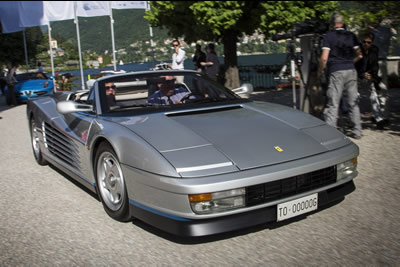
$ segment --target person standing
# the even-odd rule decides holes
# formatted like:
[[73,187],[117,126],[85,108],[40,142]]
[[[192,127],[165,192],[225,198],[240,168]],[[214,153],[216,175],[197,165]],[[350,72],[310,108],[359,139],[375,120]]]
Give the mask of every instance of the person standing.
[[360,50],[359,43],[355,34],[344,29],[344,19],[340,14],[336,13],[331,16],[331,26],[333,30],[327,33],[324,38],[320,63],[318,74],[318,80],[322,75],[323,71],[327,66],[328,70],[329,83],[327,93],[327,103],[324,112],[324,118],[327,124],[337,128],[338,116],[340,101],[344,92],[347,94],[346,100],[348,105],[350,118],[353,124],[351,136],[356,139],[360,139],[362,135],[362,131],[358,101],[359,97],[357,85],[357,73],[354,64],[355,60],[360,58]]
[[201,66],[205,66],[205,71],[208,77],[213,80],[216,81],[218,80],[218,77],[220,66],[219,60],[217,55],[215,51],[215,46],[212,42],[207,45],[207,52],[206,61],[204,62],[200,62]]
[[38,64],[38,71],[39,73],[43,73],[44,71],[44,70],[40,62]]
[[388,19],[384,19],[380,24],[376,23],[369,26],[371,31],[374,36],[372,44],[379,48],[379,52],[378,56],[379,60],[378,62],[379,66],[379,75],[385,85],[388,85],[387,64],[387,58],[389,54],[389,50],[392,34],[391,28],[389,27],[389,23],[390,23]]
[[383,130],[385,125],[389,124],[388,116],[387,103],[388,93],[387,86],[382,81],[382,79],[379,75],[379,65],[378,61],[379,57],[379,48],[372,44],[375,36],[371,33],[365,33],[361,35],[362,45],[362,59],[356,63],[356,68],[358,72],[359,80],[359,84],[360,88],[364,88],[368,89],[372,108],[372,112],[378,129]]
[[193,57],[193,61],[195,66],[195,69],[199,72],[204,72],[205,68],[205,67],[201,65],[201,62],[205,62],[206,60],[206,55],[201,49],[201,45],[197,43],[195,53]]
[[17,102],[14,90],[15,85],[17,82],[15,75],[16,77],[16,72],[17,66],[16,66],[10,62],[7,62],[7,66],[8,72],[7,71],[6,81],[8,88],[8,95],[9,99],[10,99],[8,103],[15,106],[17,105]]
[[6,74],[3,68],[3,66],[4,65],[0,64],[0,86],[1,92],[4,97],[5,94],[4,89],[6,85],[6,79],[5,74]]
[[[175,70],[183,70],[184,68],[184,62],[186,55],[185,51],[184,50],[180,48],[180,43],[176,38],[172,43],[174,50],[172,57],[172,69]],[[178,76],[174,78],[176,78],[178,82],[183,83],[183,76]]]

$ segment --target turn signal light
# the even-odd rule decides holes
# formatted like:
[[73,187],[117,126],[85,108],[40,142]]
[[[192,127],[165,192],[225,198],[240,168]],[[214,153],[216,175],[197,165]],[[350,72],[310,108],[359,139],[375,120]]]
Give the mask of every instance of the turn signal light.
[[189,202],[193,203],[194,202],[211,201],[212,199],[212,193],[205,193],[203,194],[197,194],[189,195]]

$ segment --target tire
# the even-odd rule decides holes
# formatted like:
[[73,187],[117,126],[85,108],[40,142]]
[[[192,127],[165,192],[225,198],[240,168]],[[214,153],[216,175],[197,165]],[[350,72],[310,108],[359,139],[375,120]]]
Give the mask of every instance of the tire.
[[31,136],[31,140],[32,148],[34,156],[35,159],[38,164],[44,166],[48,164],[48,162],[43,158],[42,153],[40,147],[39,138],[38,133],[36,128],[36,124],[33,118],[31,118],[30,123]]
[[130,220],[129,211],[129,204],[125,181],[119,161],[113,149],[109,144],[104,142],[105,143],[101,143],[96,153],[95,162],[96,187],[98,195],[107,214],[112,218],[118,221],[125,222]]

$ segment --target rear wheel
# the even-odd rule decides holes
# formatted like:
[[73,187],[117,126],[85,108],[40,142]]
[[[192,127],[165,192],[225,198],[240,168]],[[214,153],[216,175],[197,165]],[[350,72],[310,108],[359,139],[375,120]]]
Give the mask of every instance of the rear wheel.
[[38,164],[43,166],[48,164],[46,160],[43,158],[40,147],[39,141],[39,137],[35,122],[33,118],[32,117],[30,121],[31,135],[31,140],[32,148],[35,159]]
[[107,143],[101,143],[96,154],[95,163],[97,190],[99,196],[103,204],[103,206],[108,215],[114,219],[120,221],[129,221],[129,205],[125,181],[119,161],[112,147]]

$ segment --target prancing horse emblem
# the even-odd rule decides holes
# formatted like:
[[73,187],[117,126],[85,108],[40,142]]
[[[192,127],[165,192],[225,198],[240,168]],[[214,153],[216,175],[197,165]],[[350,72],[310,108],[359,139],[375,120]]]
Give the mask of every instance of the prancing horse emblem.
[[283,152],[283,149],[282,149],[278,146],[273,147],[276,149],[274,150],[277,150],[279,152]]

